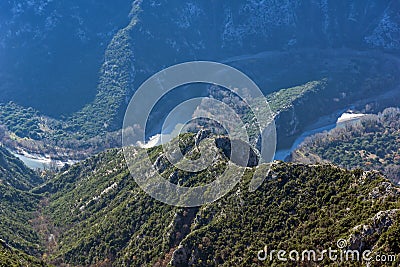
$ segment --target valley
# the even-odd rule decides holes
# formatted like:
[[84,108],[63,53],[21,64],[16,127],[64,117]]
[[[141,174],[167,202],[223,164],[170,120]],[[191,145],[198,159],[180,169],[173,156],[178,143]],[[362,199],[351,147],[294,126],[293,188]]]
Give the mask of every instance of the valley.
[[[370,103],[377,105],[389,106],[396,103],[397,87],[398,81],[396,74],[399,67],[399,59],[394,56],[377,52],[365,52],[348,49],[339,50],[303,50],[287,52],[268,52],[252,55],[247,55],[229,59],[235,68],[247,70],[249,75],[257,82],[265,94],[273,111],[277,113],[276,118],[278,129],[281,133],[278,142],[279,149],[285,149],[291,146],[294,140],[321,117],[354,106],[361,107]],[[120,146],[121,135],[119,130],[115,131],[102,130],[98,135],[83,131],[76,132],[78,125],[73,126],[70,122],[62,121],[50,118],[30,109],[26,109],[13,103],[0,106],[4,125],[2,142],[13,151],[24,151],[29,154],[34,154],[62,162],[80,160],[106,149]],[[310,79],[322,80],[327,78],[325,87],[318,92],[303,95],[297,88],[306,87]],[[157,118],[153,118],[154,122],[161,121],[168,112],[171,103],[162,107]],[[281,89],[277,87],[295,83],[302,85]],[[92,113],[90,121],[97,121],[97,113]],[[314,112],[303,113],[312,106]],[[180,102],[179,98],[172,101],[173,105]],[[258,69],[264,69],[264,74],[259,73]],[[287,81],[284,76],[290,76],[291,80]],[[390,103],[385,103],[386,99],[391,99]],[[9,118],[19,118],[17,122]],[[157,130],[158,125],[150,126]],[[378,72],[370,73],[378,68]],[[286,101],[286,97],[293,100]],[[395,95],[386,95],[394,92]],[[277,92],[281,91],[281,97]]]
[[[0,2],[0,267],[110,267],[151,266],[155,267],[252,266],[399,266],[400,261],[400,2],[395,0],[245,0],[241,1],[159,0],[90,0],[84,1],[10,0]],[[198,82],[179,86],[153,103],[144,99],[133,107],[133,118],[150,104],[155,104],[148,116],[146,125],[125,124],[126,111],[131,99],[149,77],[173,65],[192,61],[212,61],[226,64],[242,72],[261,89],[261,93],[254,96],[248,87],[233,84],[226,87]],[[162,75],[147,92],[149,99],[171,81]],[[322,251],[335,250],[338,257],[313,258],[312,251]],[[277,152],[272,163],[264,156],[263,145]],[[198,97],[197,104],[175,111],[179,104]],[[259,129],[265,122],[259,115],[274,119],[273,128]],[[144,137],[127,144],[124,137],[135,137],[144,128]],[[299,253],[299,259],[281,259],[294,251]],[[212,71],[230,80],[228,71]],[[221,106],[230,108],[229,116]],[[229,136],[233,127],[237,135]],[[218,113],[220,121],[211,118]],[[353,259],[344,258],[353,252]]]
[[[10,61],[18,62],[15,73],[24,73],[22,83],[29,83],[15,92],[38,92],[34,97],[30,95],[23,101],[18,97],[0,97],[0,122],[9,132],[3,143],[14,151],[23,150],[31,154],[47,155],[56,160],[81,160],[106,149],[120,146],[120,133],[125,106],[137,87],[151,75],[163,68],[176,63],[194,60],[211,60],[228,63],[241,70],[255,80],[266,95],[283,88],[288,88],[327,78],[337,95],[321,95],[320,98],[339,99],[341,103],[315,102],[330,110],[315,110],[315,118],[308,118],[300,123],[302,129],[319,117],[329,114],[357,100],[357,96],[348,94],[359,91],[359,96],[364,97],[364,93],[358,90],[367,90],[366,95],[382,90],[389,90],[395,81],[396,49],[400,48],[396,39],[397,16],[395,10],[399,5],[392,1],[377,2],[373,0],[342,4],[331,1],[306,1],[302,4],[289,1],[278,3],[267,1],[258,4],[251,1],[236,4],[191,2],[187,3],[161,1],[157,4],[137,1],[120,0],[113,9],[107,10],[105,2],[96,6],[92,0],[79,9],[77,3],[59,4],[36,1],[24,1],[20,5],[8,3],[3,4],[13,21],[5,26],[11,32],[2,38],[3,50],[8,53],[13,44],[24,53],[9,53]],[[26,47],[17,45],[25,43],[22,38],[31,36],[34,32],[28,20],[34,16],[41,23],[50,22],[51,27],[43,29],[38,36],[39,40]],[[38,55],[29,60],[37,65],[36,86],[29,85],[30,77],[25,70],[30,68],[20,58],[36,49]],[[61,20],[78,27],[67,27],[65,38],[70,38],[71,52],[61,54],[62,48],[51,37],[50,33],[64,40],[65,27]],[[282,147],[289,147],[300,130],[287,125],[281,138]],[[77,68],[66,67],[68,82],[59,75],[48,75],[48,69],[59,63]],[[4,92],[11,92],[17,78],[3,68]],[[96,44],[100,44],[91,54],[94,59],[77,61],[81,52],[85,53]],[[46,41],[50,55],[38,59],[44,50],[37,45]],[[43,105],[37,104],[37,97],[49,91],[49,97],[43,97]],[[90,20],[91,11],[100,14],[96,24]],[[109,17],[114,17],[113,22],[97,31]],[[45,105],[66,101],[56,109]],[[44,86],[42,77],[52,77],[48,85]],[[20,120],[14,121],[1,117],[2,113]],[[12,35],[12,29],[18,29],[22,35]],[[72,107],[68,112],[60,110],[60,106]],[[161,34],[159,28],[162,23],[167,31]],[[163,16],[154,15],[165,10],[169,11]],[[372,18],[381,18],[372,20],[368,27],[364,24]],[[277,119],[284,121],[292,119],[286,117]],[[311,23],[309,17],[315,17],[315,22]],[[80,50],[69,58],[65,56]],[[342,94],[347,94],[346,99],[341,99]],[[55,91],[60,99],[55,100]],[[371,88],[364,88],[367,82]],[[303,35],[296,34],[305,31]]]

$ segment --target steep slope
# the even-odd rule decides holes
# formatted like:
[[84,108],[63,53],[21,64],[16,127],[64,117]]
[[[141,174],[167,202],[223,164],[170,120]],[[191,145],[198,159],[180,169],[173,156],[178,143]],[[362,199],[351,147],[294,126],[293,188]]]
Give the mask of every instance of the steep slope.
[[[326,258],[322,261],[311,262],[311,260],[282,262],[275,255],[271,261],[268,253],[265,261],[259,261],[257,253],[267,247],[269,254],[272,250],[299,251],[310,250],[337,249],[336,242],[340,239],[345,239],[347,243],[346,249],[372,250],[376,254],[387,252],[398,255],[400,251],[398,246],[387,239],[389,232],[396,233],[390,240],[398,239],[399,215],[399,189],[394,187],[378,174],[359,171],[350,172],[331,165],[319,165],[309,166],[297,164],[276,164],[268,180],[255,194],[246,192],[248,179],[230,195],[218,203],[202,208],[191,227],[191,233],[182,241],[172,257],[173,266],[218,266],[298,266],[302,264],[306,266],[337,266],[338,262],[332,261]],[[368,225],[369,230],[361,234],[363,225]],[[355,267],[361,264],[353,262]]]
[[[59,263],[62,259],[67,262],[78,264],[89,264],[113,262],[122,256],[123,249],[131,242],[133,236],[149,235],[149,231],[153,233],[150,237],[151,244],[145,244],[143,239],[139,242],[146,246],[139,250],[142,256],[153,260],[171,242],[178,242],[182,237],[175,236],[160,238],[159,233],[163,233],[173,219],[176,212],[180,213],[184,211],[167,205],[163,205],[145,194],[135,183],[127,170],[124,158],[121,150],[111,150],[72,167],[39,188],[35,189],[35,192],[52,192],[46,214],[54,224],[54,235],[58,245],[52,256],[55,263]],[[206,171],[196,176],[183,178],[188,183],[205,181],[209,176]],[[186,135],[182,141],[185,147],[192,147],[193,135]],[[150,150],[151,159],[155,160],[159,157],[160,147]],[[169,176],[173,169],[169,168],[165,171],[165,175]],[[220,164],[215,164],[215,172],[219,173]]]
[[40,267],[48,266],[48,265],[34,257],[28,255],[24,253],[23,252],[13,248],[7,244],[7,243],[0,239],[0,266],[3,267],[27,267],[25,266],[33,267],[37,267],[42,266]]
[[39,235],[34,229],[32,222],[37,215],[37,210],[41,197],[28,191],[43,182],[43,179],[39,177],[31,170],[4,148],[0,147],[0,235],[0,239],[13,247],[24,251],[32,255],[41,255],[41,244]]
[[[108,85],[120,99],[112,101],[112,112],[103,116],[101,120],[96,122],[92,131],[99,131],[104,128],[104,123],[112,128],[119,124],[126,100],[148,77],[167,66],[191,60],[209,60],[226,62],[248,73],[260,74],[253,76],[265,93],[319,79],[313,72],[314,63],[319,71],[325,71],[325,77],[335,74],[337,70],[357,65],[357,59],[349,66],[345,59],[336,63],[336,69],[329,70],[330,61],[334,61],[340,52],[335,51],[344,47],[358,51],[370,48],[389,51],[398,54],[400,46],[396,38],[399,34],[398,27],[400,20],[398,13],[399,3],[395,1],[359,1],[352,3],[341,1],[248,1],[227,1],[217,2],[191,1],[187,2],[175,1],[161,1],[155,2],[135,1],[131,12],[132,18],[130,24],[116,35],[108,50],[110,57],[103,65],[98,97],[94,104],[97,112],[104,113],[99,106],[109,102],[102,97],[107,94],[103,89]],[[362,62],[353,72],[374,65],[370,62]],[[292,62],[300,61],[300,68],[293,69]],[[90,111],[80,115],[86,116],[85,121],[90,120]],[[341,83],[343,77],[336,78],[335,82]],[[310,50],[315,51],[316,55],[307,55]],[[319,52],[327,49],[331,49],[329,53]],[[247,64],[258,60],[262,63]],[[352,81],[342,81],[342,85],[348,83]],[[287,55],[278,53],[287,51]]]
[[3,184],[8,185],[17,189],[24,190],[28,190],[44,182],[43,178],[39,177],[35,172],[24,165],[23,162],[18,159],[10,153],[7,149],[0,145],[0,183]]
[[[46,0],[24,0],[20,1],[3,1],[0,6],[2,12],[0,40],[0,52],[2,56],[0,74],[4,81],[0,91],[0,102],[16,101],[24,106],[33,106],[48,115],[57,116],[75,111],[90,101],[96,93],[97,81],[121,88],[126,77],[136,77],[134,89],[148,75],[158,71],[161,67],[188,60],[203,59],[219,60],[231,57],[271,50],[307,48],[334,48],[347,47],[355,49],[376,48],[399,52],[399,3],[393,0],[343,1],[324,0],[312,1],[287,0],[283,1],[195,1],[143,1],[119,0],[112,3],[105,1],[88,1],[84,3],[79,1],[57,2]],[[98,72],[101,67],[101,76],[99,80]],[[42,98],[49,100],[44,104]],[[126,53],[126,48],[132,51]]]
[[0,102],[5,103],[12,100],[21,105],[38,109],[45,114],[58,117],[63,114],[69,114],[81,108],[93,98],[96,93],[96,87],[98,79],[98,72],[104,58],[104,52],[115,33],[129,22],[128,16],[131,6],[132,0],[117,0],[111,4],[107,1],[78,1],[22,0],[20,1],[1,1],[0,6],[1,13],[0,24],[0,52],[1,56],[0,71],[0,76],[4,82],[0,85]]
[[39,236],[32,224],[32,220],[35,219],[40,197],[36,195],[16,189],[10,186],[0,183],[0,238],[15,248],[20,249],[32,255],[40,255],[41,251],[41,244]]
[[[248,169],[241,183],[223,199],[199,208],[176,208],[161,203],[146,195],[136,184],[126,169],[122,152],[117,150],[110,150],[66,170],[35,191],[52,193],[45,213],[54,223],[53,234],[56,246],[49,256],[54,264],[66,263],[91,266],[97,264],[124,266],[165,266],[169,263],[175,266],[251,266],[269,266],[273,262],[257,260],[257,253],[266,245],[271,248],[292,250],[334,248],[337,240],[343,238],[347,240],[349,248],[356,247],[363,251],[369,249],[376,253],[389,253],[399,256],[400,248],[393,240],[397,240],[399,224],[400,191],[376,172],[349,171],[330,165],[305,165],[276,162],[262,187],[251,193],[247,190],[254,169]],[[168,165],[158,165],[166,179],[193,186],[213,179],[210,171],[190,175],[176,171]],[[182,146],[190,154],[193,135],[185,135],[182,139]],[[222,153],[220,159],[212,167],[217,174],[223,170],[226,159]],[[161,156],[161,149],[156,147],[147,152],[154,162]],[[324,266],[338,264],[325,259]],[[288,266],[274,258],[274,264]],[[362,224],[372,230],[363,232]]]

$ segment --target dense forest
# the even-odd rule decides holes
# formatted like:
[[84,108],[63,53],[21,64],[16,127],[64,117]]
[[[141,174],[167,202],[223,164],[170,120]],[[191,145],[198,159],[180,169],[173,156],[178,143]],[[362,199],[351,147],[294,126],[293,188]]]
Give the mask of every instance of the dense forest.
[[[65,264],[92,266],[186,266],[189,262],[193,266],[288,266],[276,259],[263,261],[257,260],[257,252],[265,247],[280,249],[298,249],[334,247],[339,238],[347,239],[349,249],[360,245],[362,250],[371,249],[374,255],[389,253],[400,255],[400,226],[398,222],[400,203],[400,190],[378,173],[359,170],[350,171],[331,165],[309,165],[275,162],[263,185],[253,193],[247,190],[255,168],[247,168],[241,182],[227,195],[218,201],[196,208],[180,208],[167,205],[153,199],[139,188],[127,169],[122,150],[113,149],[61,170],[56,176],[27,191],[18,190],[11,185],[1,185],[5,190],[2,201],[2,211],[13,220],[14,227],[10,228],[10,221],[2,221],[3,244],[21,250],[50,264],[61,266]],[[190,174],[180,171],[169,165],[157,165],[161,174],[172,182],[192,186],[205,183],[225,169],[227,159],[222,150],[218,159],[205,171]],[[179,140],[182,151],[191,157],[196,157],[197,150],[194,146],[194,134],[184,134]],[[149,150],[141,149],[137,153],[147,153],[152,161],[156,163],[162,155],[162,149],[156,147]],[[323,266],[336,266],[338,262],[331,262],[326,259]],[[19,253],[5,256],[11,260]],[[361,266],[356,262],[351,262],[355,266]]]
[[[19,160],[12,155],[4,148],[0,146],[0,238],[0,253],[14,257],[18,257],[15,255],[25,255],[17,250],[21,250],[31,255],[38,256],[42,254],[41,243],[41,239],[38,233],[34,229],[32,222],[35,218],[41,196],[28,192],[33,188],[43,183],[44,179],[28,168]],[[29,257],[22,256],[27,260]],[[13,266],[21,266],[19,265],[10,265]],[[0,265],[1,266],[9,266],[7,265]],[[0,258],[1,263],[2,257]]]
[[0,266],[3,267],[20,267],[24,266],[35,267],[42,267],[49,266],[44,262],[32,256],[30,256],[25,253],[10,246],[0,239]]
[[307,139],[304,143],[292,156],[294,161],[309,161],[316,162],[329,161],[349,169],[360,168],[371,170],[379,170],[395,183],[400,183],[400,152],[399,148],[400,138],[400,109],[396,108],[388,108],[376,115],[368,115],[362,118],[358,122],[346,124],[344,127],[339,127],[331,131],[317,134]]

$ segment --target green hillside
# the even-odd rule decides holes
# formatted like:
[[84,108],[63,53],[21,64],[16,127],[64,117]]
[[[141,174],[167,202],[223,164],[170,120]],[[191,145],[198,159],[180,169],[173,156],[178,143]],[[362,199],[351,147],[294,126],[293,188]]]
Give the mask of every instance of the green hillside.
[[294,161],[315,162],[328,161],[349,169],[360,168],[368,170],[379,170],[395,183],[400,183],[400,152],[399,148],[400,136],[400,110],[397,108],[389,108],[377,115],[369,115],[363,118],[357,123],[350,124],[345,127],[338,128],[326,133],[318,134],[306,140],[302,146],[296,151],[292,155]]
[[[37,231],[33,223],[37,220],[39,203],[42,197],[27,191],[40,184],[43,183],[43,179],[38,176],[31,170],[4,148],[0,146],[0,238],[3,243],[24,251],[32,255],[38,256],[42,254],[41,240]],[[17,255],[22,254],[13,250],[12,255]],[[6,256],[10,253],[1,252]],[[19,265],[9,265],[12,266],[21,266]]]
[[37,267],[42,266],[40,267],[48,266],[48,265],[34,257],[28,255],[23,252],[13,248],[6,243],[2,240],[0,238],[0,267]]
[[[338,51],[324,50],[311,51],[307,50],[277,52],[271,55],[254,59],[246,59],[232,63],[233,66],[243,70],[250,75],[253,71],[255,81],[267,98],[272,110],[276,113],[277,129],[280,137],[278,141],[283,147],[288,146],[303,130],[321,117],[345,108],[357,101],[381,95],[393,89],[398,82],[396,58],[382,53],[359,52],[351,50],[342,50]],[[33,154],[48,155],[55,159],[84,159],[106,149],[120,146],[120,131],[126,106],[133,92],[133,87],[138,88],[142,82],[160,69],[144,73],[134,77],[131,72],[134,67],[133,54],[129,45],[134,38],[128,33],[137,27],[135,17],[132,17],[131,23],[116,34],[105,52],[105,61],[101,69],[97,93],[93,100],[79,111],[65,117],[55,119],[30,107],[25,107],[15,102],[0,103],[0,139],[9,148],[24,150]],[[148,124],[156,128],[163,115],[167,114],[171,99],[166,99],[166,105],[160,104],[164,109],[157,110],[159,114]],[[183,101],[185,97],[177,95],[175,101]],[[214,97],[212,92],[207,92]]]
[[6,149],[0,144],[0,184],[9,185],[17,189],[24,190],[29,190],[45,181],[40,177],[33,171],[24,165],[22,161],[21,161],[15,157]]
[[[0,0],[0,267],[259,267],[323,267],[400,266],[400,0],[234,0],[230,1],[176,0]],[[332,127],[339,114],[351,110],[362,113],[373,113],[308,138],[293,152],[294,147],[308,134]],[[272,161],[273,158],[290,158],[290,162]],[[210,67],[198,63],[213,62]],[[154,143],[166,145],[152,147]]]
[[[48,256],[55,263],[64,262],[76,265],[106,264],[112,262],[118,266],[164,266],[169,263],[175,266],[187,266],[188,262],[193,266],[270,266],[271,262],[257,261],[257,252],[265,246],[283,249],[297,249],[333,247],[340,237],[348,240],[350,248],[363,241],[363,250],[370,249],[377,253],[390,252],[394,254],[400,253],[400,248],[397,243],[398,229],[399,189],[391,185],[385,178],[374,172],[350,171],[330,165],[307,165],[276,162],[262,187],[252,193],[248,192],[248,185],[254,170],[248,169],[242,182],[228,195],[216,202],[199,208],[176,208],[161,203],[146,195],[136,184],[127,171],[121,150],[111,150],[72,167],[36,190],[51,194],[45,213],[54,224],[53,232],[57,244]],[[188,176],[178,172],[178,177],[186,184],[194,185],[208,180],[204,173]],[[354,227],[369,224],[372,231],[361,235]],[[156,159],[161,151],[157,148],[149,151],[151,158]],[[174,170],[167,166],[163,173],[166,178],[170,177]],[[221,161],[214,166],[217,173],[226,159],[221,155]],[[324,261],[324,265],[337,266],[335,262]],[[288,266],[275,260],[274,264]],[[381,225],[379,220],[384,220],[385,224]],[[187,135],[182,142],[187,141]]]
[[[288,262],[280,262],[276,257],[271,260],[261,261],[256,256],[265,246],[270,250],[299,250],[336,248],[336,243],[340,238],[347,241],[347,249],[371,250],[374,257],[382,254],[400,257],[400,226],[399,222],[400,190],[377,172],[357,170],[350,171],[331,165],[310,165],[275,162],[262,186],[254,192],[247,191],[255,168],[246,168],[242,181],[227,195],[218,201],[196,208],[180,208],[167,205],[151,198],[139,188],[127,169],[122,151],[114,148],[63,170],[54,177],[29,192],[24,192],[7,185],[0,185],[2,217],[0,227],[0,236],[10,245],[56,266],[161,266],[288,266]],[[200,173],[185,173],[166,163],[157,165],[163,176],[173,182],[188,186],[200,185],[212,180],[225,169],[228,159],[221,148],[219,156],[210,167]],[[193,134],[186,134],[175,140],[190,159],[198,157]],[[161,162],[162,152],[160,146],[148,150],[137,149],[137,163],[139,167],[142,153],[147,153],[153,162]],[[320,262],[290,262],[289,266],[297,266],[301,263],[305,266],[337,266],[338,262],[326,258]],[[5,251],[7,260],[13,261],[15,255]],[[361,266],[361,262],[351,262],[350,266]],[[400,263],[390,261],[387,266]]]

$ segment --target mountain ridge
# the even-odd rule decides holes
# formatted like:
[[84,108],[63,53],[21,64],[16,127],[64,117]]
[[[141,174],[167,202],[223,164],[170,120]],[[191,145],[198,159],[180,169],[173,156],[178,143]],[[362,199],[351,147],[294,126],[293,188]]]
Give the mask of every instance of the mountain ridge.
[[[365,172],[361,170],[348,171],[333,165],[310,165],[275,162],[262,187],[252,193],[247,192],[254,168],[247,170],[241,182],[226,196],[216,202],[197,208],[177,208],[163,204],[151,198],[137,186],[126,167],[122,150],[112,149],[64,170],[33,192],[47,198],[49,203],[43,206],[43,214],[51,223],[50,232],[40,238],[47,240],[50,234],[55,241],[50,251],[45,250],[49,262],[57,265],[66,264],[92,266],[98,264],[124,266],[158,264],[165,267],[168,262],[174,266],[185,266],[189,262],[194,266],[211,266],[222,264],[244,266],[265,264],[257,259],[257,252],[267,244],[271,247],[303,249],[305,245],[316,247],[331,246],[340,238],[345,238],[352,247],[364,241],[364,249],[371,249],[377,254],[375,243],[397,254],[399,249],[386,241],[399,226],[397,219],[400,202],[400,189],[390,183],[377,172]],[[190,175],[178,171],[175,176],[169,175],[175,172],[174,167],[168,165],[160,171],[164,177],[176,183],[176,175],[181,182],[194,185],[209,180],[201,173]],[[147,150],[151,159],[156,161],[162,151],[157,147]],[[382,210],[392,217],[389,224],[380,229],[378,218],[386,218]],[[374,236],[358,230],[364,224],[374,228]],[[190,145],[195,135],[188,134],[181,137],[183,144]],[[221,150],[221,160],[226,161]],[[216,171],[223,166],[218,163]],[[333,264],[326,260],[325,265]]]

